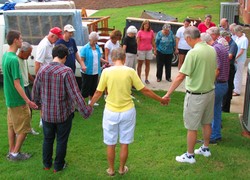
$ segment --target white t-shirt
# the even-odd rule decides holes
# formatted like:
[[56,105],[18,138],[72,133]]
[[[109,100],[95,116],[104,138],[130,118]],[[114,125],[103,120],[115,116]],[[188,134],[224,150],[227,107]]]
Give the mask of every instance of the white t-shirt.
[[237,38],[236,41],[235,41],[238,47],[238,49],[237,56],[242,48],[243,50],[244,48],[244,53],[238,58],[237,59],[238,63],[239,62],[245,63],[247,56],[248,40],[246,36],[242,35],[242,36]]
[[25,87],[29,86],[28,69],[28,64],[27,60],[24,60],[18,57],[19,64],[20,70],[21,71],[24,84],[24,88]]
[[47,37],[47,36],[41,40],[37,47],[36,56],[36,61],[44,65],[49,63],[53,61],[52,52],[54,46],[49,41]]
[[98,74],[98,55],[97,50],[92,50],[93,56],[93,72],[94,76],[96,74]]
[[113,44],[111,40],[108,40],[105,44],[105,48],[109,49],[108,60],[110,65],[114,64],[112,63],[111,54],[112,50],[120,47],[119,41],[116,42],[116,44]]
[[184,38],[184,35],[185,27],[183,26],[181,27],[177,30],[176,37],[179,38],[178,49],[188,50],[192,49],[191,48],[187,43]]

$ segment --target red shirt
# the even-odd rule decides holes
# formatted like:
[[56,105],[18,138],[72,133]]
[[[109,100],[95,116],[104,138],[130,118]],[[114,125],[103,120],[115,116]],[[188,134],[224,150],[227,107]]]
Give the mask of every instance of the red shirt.
[[199,24],[198,27],[199,31],[202,33],[207,32],[205,31],[211,27],[217,26],[214,24],[216,23],[210,22],[210,24],[208,28],[204,23],[205,22],[203,22]]

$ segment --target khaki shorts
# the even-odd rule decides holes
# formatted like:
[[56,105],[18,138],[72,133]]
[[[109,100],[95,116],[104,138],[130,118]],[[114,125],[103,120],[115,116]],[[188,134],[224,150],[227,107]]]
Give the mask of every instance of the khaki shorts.
[[8,126],[9,129],[13,129],[16,134],[25,134],[31,131],[31,124],[30,126],[31,120],[31,114],[29,106],[27,104],[20,106],[16,107],[8,108],[8,112],[7,116]]
[[148,50],[150,51],[139,51],[137,52],[138,56],[138,60],[152,60],[153,58],[153,54],[152,50]]
[[206,124],[211,124],[214,114],[214,106],[215,94],[213,89],[211,92],[205,94],[199,95],[197,95],[186,93],[184,104],[184,115],[183,113],[184,119],[184,124],[186,129],[191,130],[198,130],[199,127]]

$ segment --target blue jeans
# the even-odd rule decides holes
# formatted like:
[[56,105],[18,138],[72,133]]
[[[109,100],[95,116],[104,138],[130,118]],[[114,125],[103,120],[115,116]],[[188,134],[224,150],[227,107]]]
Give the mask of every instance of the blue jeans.
[[226,93],[227,93],[228,87],[228,83],[226,82],[224,83],[216,83],[215,86],[215,96],[214,113],[214,118],[212,122],[212,133],[210,137],[210,140],[214,140],[220,138],[221,138],[221,129],[222,105],[223,98]]
[[56,136],[57,147],[56,145],[56,156],[54,162],[54,168],[57,172],[58,171],[62,170],[65,163],[65,157],[66,155],[68,138],[71,130],[72,125],[72,121],[74,117],[74,113],[72,113],[65,122],[61,123],[50,123],[43,120],[43,131],[44,135],[43,148],[43,161],[44,167],[50,168],[52,165],[53,145]]

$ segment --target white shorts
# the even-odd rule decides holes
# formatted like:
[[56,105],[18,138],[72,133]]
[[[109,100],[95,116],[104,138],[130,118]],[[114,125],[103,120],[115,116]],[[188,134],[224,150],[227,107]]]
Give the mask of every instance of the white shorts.
[[113,112],[105,108],[104,110],[103,117],[103,131],[104,143],[107,145],[113,145],[117,144],[118,136],[119,134],[119,142],[122,144],[129,144],[133,142],[134,140],[134,134],[136,119],[136,112],[135,108],[133,108],[127,111],[123,112]]
[[152,60],[153,58],[153,54],[152,50],[148,50],[150,51],[139,51],[137,52],[138,56],[138,60]]

